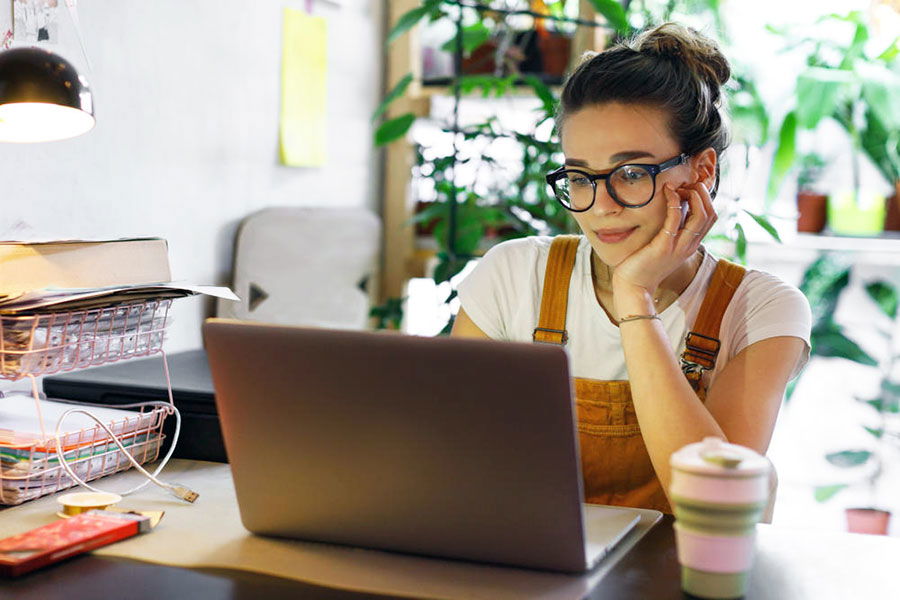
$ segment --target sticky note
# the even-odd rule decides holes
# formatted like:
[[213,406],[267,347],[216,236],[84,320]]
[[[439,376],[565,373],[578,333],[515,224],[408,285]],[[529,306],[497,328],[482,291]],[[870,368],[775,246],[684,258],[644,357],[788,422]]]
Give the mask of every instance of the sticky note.
[[301,10],[285,8],[283,15],[282,81],[280,123],[280,157],[283,164],[290,166],[323,166],[326,159],[326,85],[327,63],[327,24],[324,18],[310,16]]

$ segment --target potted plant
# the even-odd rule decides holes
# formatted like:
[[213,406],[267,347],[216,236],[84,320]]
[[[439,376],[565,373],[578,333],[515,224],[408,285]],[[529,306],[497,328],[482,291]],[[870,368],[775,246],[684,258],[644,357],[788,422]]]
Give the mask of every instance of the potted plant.
[[849,507],[845,509],[849,531],[869,533],[886,533],[891,512],[877,504],[878,485],[883,474],[887,454],[900,447],[900,433],[892,417],[900,413],[900,385],[893,378],[894,367],[900,355],[895,353],[893,331],[896,324],[898,305],[898,295],[895,287],[884,281],[870,282],[864,287],[868,296],[880,310],[882,322],[874,325],[882,336],[886,350],[878,361],[846,335],[843,329],[833,318],[840,298],[849,285],[851,268],[831,254],[824,254],[805,271],[801,288],[810,301],[813,317],[811,356],[841,358],[881,370],[879,391],[875,398],[854,398],[867,407],[867,422],[860,424],[871,438],[871,443],[865,447],[853,447],[829,452],[824,459],[837,468],[864,472],[850,482],[842,482],[816,487],[813,495],[818,502],[825,502],[852,485],[864,484],[868,491],[869,503],[861,507]]
[[[864,448],[851,448],[829,453],[826,457],[829,463],[842,468],[867,468],[868,472],[861,477],[868,489],[869,502],[866,506],[845,508],[848,529],[853,532],[864,533],[887,534],[891,511],[877,504],[877,487],[884,470],[885,456],[900,439],[900,433],[889,426],[889,416],[900,413],[900,385],[892,377],[895,364],[900,355],[894,352],[894,338],[892,334],[897,315],[898,295],[895,287],[884,281],[874,281],[865,286],[868,295],[887,319],[891,328],[882,332],[887,349],[879,366],[881,373],[879,392],[874,398],[855,398],[871,408],[874,423],[862,426],[871,437],[871,446]],[[816,498],[823,502],[850,485],[842,483],[816,489]]]
[[785,116],[779,130],[779,138],[769,182],[768,197],[773,198],[785,176],[798,159],[795,148],[798,130],[815,130],[824,119],[832,119],[841,125],[849,136],[853,152],[849,167],[852,183],[848,189],[829,195],[829,226],[834,232],[858,235],[871,235],[882,231],[884,219],[884,198],[879,196],[872,182],[861,181],[860,164],[861,154],[867,156],[892,184],[897,180],[897,132],[900,128],[900,112],[896,107],[896,99],[900,93],[900,79],[896,73],[898,49],[896,39],[876,54],[869,48],[870,33],[868,24],[862,13],[856,11],[843,15],[826,15],[818,23],[842,23],[850,30],[849,43],[840,43],[831,38],[804,37],[797,40],[785,31],[779,32],[788,40],[791,47],[808,48],[807,67],[796,79],[794,106]]
[[[573,0],[531,0],[518,7],[507,8],[461,5],[465,17],[459,26],[460,40],[454,35],[440,47],[441,51],[455,56],[461,49],[458,59],[462,75],[490,74],[499,77],[522,73],[535,75],[546,81],[557,83],[561,81],[570,63],[572,42],[578,19],[574,13],[577,9]],[[516,17],[516,27],[507,17]],[[522,23],[530,24],[522,29]]]
[[799,162],[799,168],[797,182],[797,207],[798,213],[797,232],[818,233],[824,229],[827,217],[827,206],[828,196],[822,193],[818,186],[826,161],[817,153],[809,153],[802,156]]
[[548,22],[544,19],[536,18],[535,23],[535,31],[540,52],[542,65],[542,72],[552,78],[562,79],[568,69],[571,59],[572,39],[574,35],[576,26],[571,22],[564,20],[567,16],[566,5],[572,5],[572,1],[562,0],[531,0],[532,11],[553,15],[556,19]]

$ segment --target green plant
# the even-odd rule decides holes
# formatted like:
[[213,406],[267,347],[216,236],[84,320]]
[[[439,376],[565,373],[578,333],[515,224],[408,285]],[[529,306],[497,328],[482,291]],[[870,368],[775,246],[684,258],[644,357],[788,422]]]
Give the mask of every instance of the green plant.
[[862,13],[856,11],[843,15],[832,14],[821,17],[816,23],[840,23],[847,27],[849,41],[843,42],[827,37],[795,37],[790,31],[770,29],[785,38],[789,50],[805,50],[807,67],[797,76],[794,94],[794,103],[781,122],[768,188],[768,199],[773,199],[786,175],[798,159],[796,148],[798,130],[815,130],[824,119],[833,119],[847,131],[855,151],[851,166],[855,191],[859,185],[858,152],[867,155],[891,184],[900,177],[900,108],[896,100],[900,93],[900,75],[898,71],[898,38],[894,39],[887,47],[874,52],[869,49],[870,32],[868,23]]
[[388,329],[399,330],[403,319],[403,305],[404,299],[394,298],[388,298],[383,305],[373,306],[370,310],[369,317],[374,320],[374,327],[377,329]]
[[820,180],[825,167],[827,163],[819,154],[813,152],[805,154],[800,157],[798,170],[797,181],[798,192],[814,192],[816,187]]
[[[894,352],[894,337],[891,330],[879,328],[884,343],[887,349],[879,367],[881,373],[879,390],[874,398],[866,398],[856,397],[856,400],[868,406],[874,418],[874,426],[863,424],[863,428],[871,437],[872,444],[867,447],[856,447],[829,453],[825,458],[832,465],[842,468],[868,467],[868,472],[861,477],[867,487],[870,500],[870,506],[875,507],[877,486],[884,472],[885,456],[889,443],[900,448],[900,432],[889,426],[889,419],[896,422],[896,415],[900,414],[900,384],[892,377],[895,364],[900,356]],[[865,286],[869,297],[893,326],[897,318],[898,296],[896,287],[884,281],[874,281]],[[816,499],[823,502],[829,499],[842,490],[849,487],[851,483],[840,483],[816,488],[815,493]]]
[[[813,317],[811,340],[811,357],[840,358],[880,370],[879,393],[873,398],[854,398],[869,408],[876,424],[867,423],[861,425],[872,438],[872,447],[855,447],[828,453],[824,458],[831,464],[840,468],[868,467],[868,471],[861,479],[867,486],[874,504],[875,489],[883,471],[885,444],[900,442],[900,432],[888,426],[889,416],[900,414],[900,384],[893,377],[894,367],[900,355],[894,352],[895,341],[893,333],[898,313],[898,292],[892,284],[881,280],[870,282],[865,286],[865,291],[882,315],[882,322],[874,325],[884,341],[885,351],[879,358],[873,357],[847,335],[843,327],[837,323],[834,316],[843,293],[848,289],[852,268],[835,255],[826,253],[809,266],[804,275],[800,288],[809,299]],[[818,502],[825,502],[844,489],[850,487],[851,483],[837,483],[816,487],[813,494]],[[788,397],[793,390],[792,384]]]
[[868,366],[877,366],[877,362],[845,333],[844,327],[835,320],[835,313],[842,294],[849,287],[851,268],[838,254],[825,252],[806,269],[799,287],[809,301],[812,314],[811,341],[810,357],[842,358]]

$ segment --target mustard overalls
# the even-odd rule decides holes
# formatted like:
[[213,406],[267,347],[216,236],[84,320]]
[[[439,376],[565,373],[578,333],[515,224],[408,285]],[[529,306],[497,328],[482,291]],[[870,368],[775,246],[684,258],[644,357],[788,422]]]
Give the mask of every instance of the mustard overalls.
[[[651,463],[638,424],[628,381],[609,381],[575,378],[574,382],[585,500],[590,503],[649,508],[671,513],[671,509]],[[718,338],[722,317],[745,272],[745,268],[720,258],[694,325],[686,337],[686,348],[681,357],[683,372],[701,400],[705,400],[705,388],[702,382],[703,372],[714,367],[720,344]],[[568,338],[565,328],[569,285],[581,236],[556,236],[551,246],[543,286],[539,323],[533,334],[533,341],[564,345]]]

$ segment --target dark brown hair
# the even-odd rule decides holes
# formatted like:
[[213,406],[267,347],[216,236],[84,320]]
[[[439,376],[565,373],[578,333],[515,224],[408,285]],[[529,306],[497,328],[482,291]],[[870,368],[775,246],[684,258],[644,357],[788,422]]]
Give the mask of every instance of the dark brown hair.
[[[564,84],[556,121],[557,130],[561,132],[563,123],[568,116],[587,106],[615,102],[641,104],[663,109],[669,116],[669,130],[683,153],[691,155],[710,147],[720,156],[728,144],[728,132],[720,113],[721,87],[728,81],[731,72],[728,62],[714,41],[694,30],[675,23],[666,23],[637,35],[634,39],[616,45],[600,53],[589,53]],[[717,160],[716,186],[718,187],[718,164]]]

